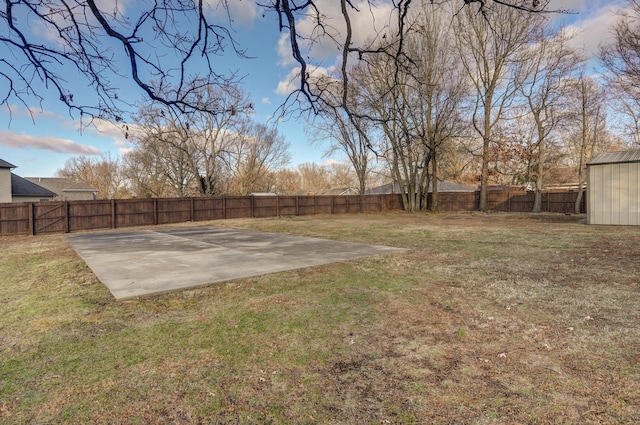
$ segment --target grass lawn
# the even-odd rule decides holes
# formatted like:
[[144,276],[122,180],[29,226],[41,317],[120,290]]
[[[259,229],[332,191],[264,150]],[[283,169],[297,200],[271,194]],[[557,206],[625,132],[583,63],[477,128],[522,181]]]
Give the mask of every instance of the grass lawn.
[[500,214],[396,214],[247,219],[200,223],[410,248],[404,253],[363,259],[233,281],[165,295],[116,302],[61,235],[0,238],[0,424],[204,424],[217,423],[248,424],[640,424],[640,228],[580,225],[577,217],[560,215]]

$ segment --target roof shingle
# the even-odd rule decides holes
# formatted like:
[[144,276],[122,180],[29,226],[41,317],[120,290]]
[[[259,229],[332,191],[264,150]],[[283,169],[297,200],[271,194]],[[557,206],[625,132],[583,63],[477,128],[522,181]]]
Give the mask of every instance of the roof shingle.
[[52,197],[56,196],[56,194],[44,188],[21,177],[11,173],[11,187],[13,196],[35,196]]

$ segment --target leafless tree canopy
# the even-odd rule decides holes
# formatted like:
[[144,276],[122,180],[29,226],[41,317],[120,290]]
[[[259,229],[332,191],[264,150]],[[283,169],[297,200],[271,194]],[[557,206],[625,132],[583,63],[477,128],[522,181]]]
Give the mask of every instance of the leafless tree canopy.
[[[242,77],[218,64],[219,56],[227,53],[244,56],[246,51],[234,41],[231,19],[211,18],[203,0],[148,0],[135,3],[135,11],[118,1],[101,3],[94,0],[6,0],[0,12],[4,28],[0,32],[0,41],[5,52],[0,59],[0,104],[21,103],[27,107],[35,100],[42,102],[52,89],[61,102],[81,115],[120,121],[130,105],[123,103],[122,83],[124,79],[133,81],[148,99],[162,103],[182,113],[193,111],[221,112],[215,103],[204,105],[192,96],[206,86],[223,86],[238,82]],[[332,38],[341,53],[344,73],[351,57],[363,57],[370,54],[385,54],[401,64],[408,60],[404,51],[404,37],[411,29],[409,23],[414,1],[408,0],[392,1],[393,12],[378,41],[383,40],[387,31],[395,32],[394,42],[382,43],[375,47],[354,44],[351,20],[355,13],[370,13],[377,6],[372,0],[360,7],[348,0],[340,0],[342,22],[331,22],[320,3],[313,0],[273,0],[259,6],[277,15],[277,28],[282,32],[288,32],[292,57],[300,64],[299,85],[293,96],[313,106],[322,99],[322,92],[312,85],[309,76],[315,59],[303,47],[314,43],[316,37]],[[529,12],[544,11],[547,0],[447,0],[474,9],[483,14],[494,7],[509,7]],[[309,16],[314,17],[315,27],[310,35],[299,30],[300,22]],[[77,93],[70,81],[84,79],[90,93]]]
[[[241,57],[245,52],[234,42],[228,25],[219,25],[208,20],[202,1],[166,0],[136,2],[136,16],[120,2],[108,2],[110,6],[100,8],[95,0],[6,0],[0,14],[5,29],[0,31],[0,42],[6,52],[0,60],[0,77],[1,81],[0,104],[18,101],[27,106],[35,99],[41,102],[46,98],[42,87],[52,88],[60,100],[70,109],[85,115],[119,121],[126,106],[120,100],[124,97],[119,84],[123,78],[134,81],[149,99],[163,103],[181,112],[197,110],[219,111],[215,104],[202,105],[192,96],[206,86],[227,85],[239,79],[234,73],[224,73],[216,63],[217,55],[231,49]],[[77,78],[84,79],[94,95],[83,96],[72,89],[71,81]],[[161,48],[169,52],[162,56],[157,53]]]

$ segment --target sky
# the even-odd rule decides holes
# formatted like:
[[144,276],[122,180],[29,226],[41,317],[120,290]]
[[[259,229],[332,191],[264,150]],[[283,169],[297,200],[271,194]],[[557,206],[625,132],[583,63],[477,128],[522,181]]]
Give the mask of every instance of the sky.
[[[83,126],[76,113],[72,114],[54,95],[45,94],[46,100],[41,106],[33,99],[30,115],[23,105],[11,102],[9,107],[0,106],[0,158],[17,166],[12,172],[24,177],[52,177],[71,156],[108,154],[115,157],[133,148],[122,132],[121,126],[99,121],[93,126]],[[247,49],[247,55],[252,59],[225,58],[216,63],[223,69],[237,69],[240,75],[244,75],[243,88],[251,96],[254,107],[254,121],[263,123],[273,122],[273,116],[288,94],[288,82],[294,74],[295,64],[287,48],[288,37],[278,31],[277,16],[268,13],[263,16],[263,11],[250,0],[228,0],[236,40]],[[574,42],[576,47],[584,49],[587,55],[596,52],[599,44],[610,39],[610,25],[615,22],[615,8],[625,4],[623,0],[608,1],[590,0],[551,0],[550,9],[570,9],[572,14],[550,14],[549,19],[575,28],[578,34]],[[304,162],[324,163],[341,157],[326,158],[323,145],[311,144],[305,131],[306,123],[301,119],[291,118],[278,123],[278,129],[290,145],[291,161],[289,166],[293,168]],[[388,4],[382,0],[375,11],[354,21],[357,35],[362,38],[370,34],[372,28],[378,27],[388,13]],[[323,65],[329,68],[336,63],[336,47],[329,42],[314,47],[314,56],[324,61]],[[126,11],[136,7],[134,0],[119,0],[117,5]],[[325,11],[332,9],[337,13],[338,2],[331,0],[318,0],[318,4],[327,5]],[[134,98],[143,93],[130,84],[125,90]],[[209,0],[210,14],[219,16],[221,9]],[[9,56],[4,45],[0,44],[0,58]],[[50,37],[35,26],[30,29],[37,35]],[[108,8],[114,0],[101,0],[98,4]],[[300,29],[304,31],[311,27],[311,22],[302,22]],[[77,91],[89,96],[85,87],[78,86]],[[4,90],[5,81],[0,80],[0,89]]]

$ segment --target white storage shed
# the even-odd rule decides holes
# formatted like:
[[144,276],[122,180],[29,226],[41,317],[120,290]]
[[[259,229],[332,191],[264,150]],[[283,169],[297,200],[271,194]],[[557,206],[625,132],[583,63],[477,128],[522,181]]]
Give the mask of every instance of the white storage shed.
[[618,225],[640,225],[640,148],[626,151],[598,153],[587,164],[587,220],[589,224]]

